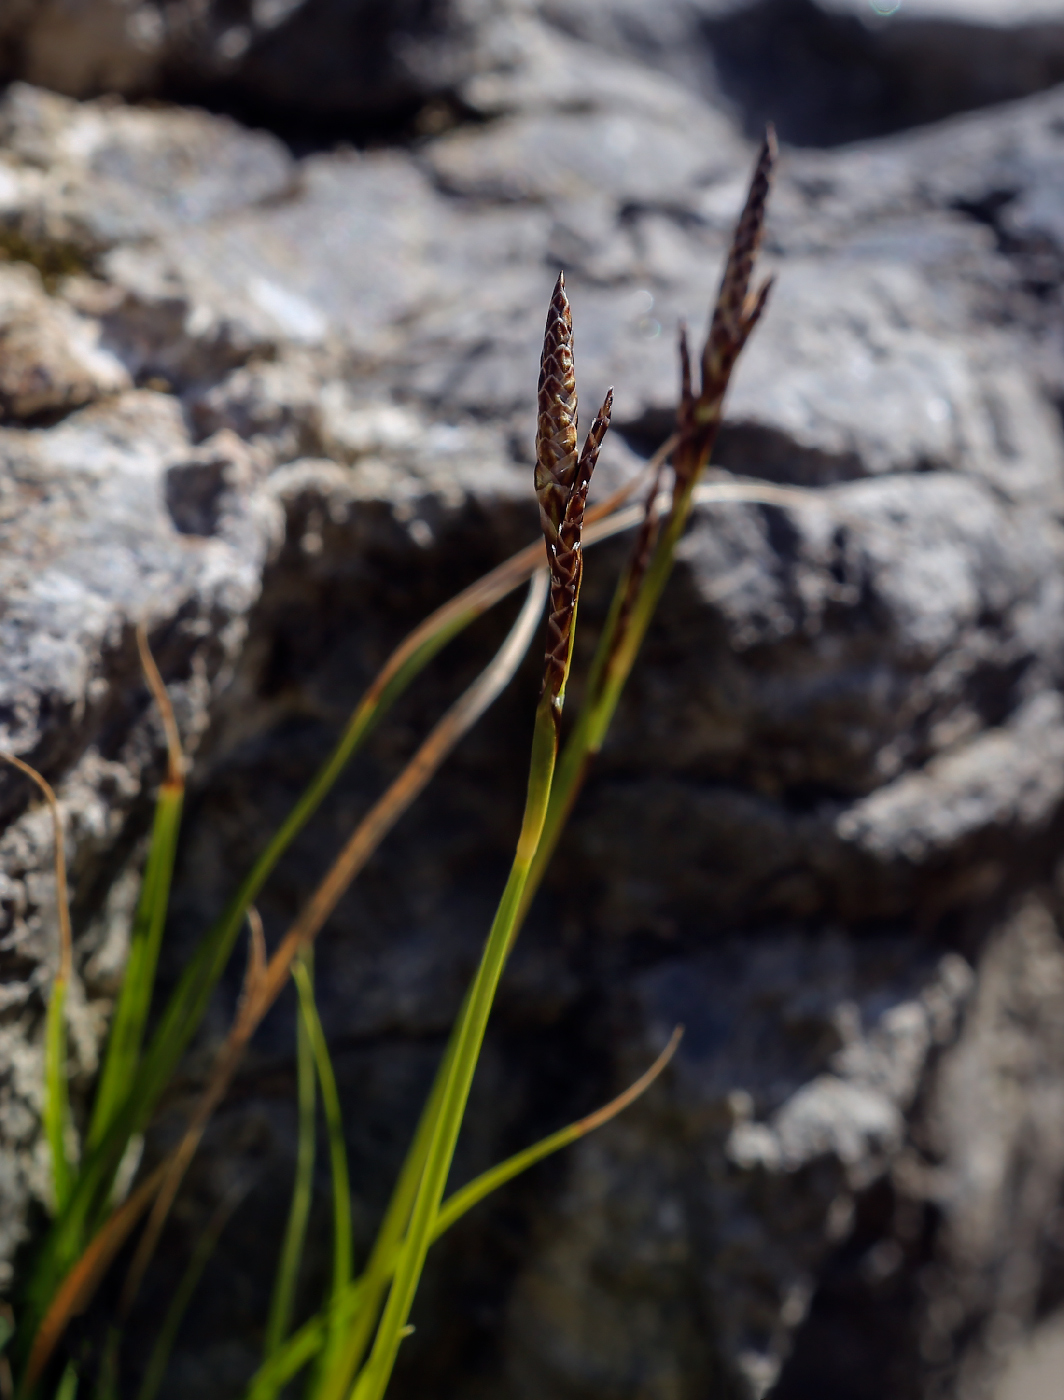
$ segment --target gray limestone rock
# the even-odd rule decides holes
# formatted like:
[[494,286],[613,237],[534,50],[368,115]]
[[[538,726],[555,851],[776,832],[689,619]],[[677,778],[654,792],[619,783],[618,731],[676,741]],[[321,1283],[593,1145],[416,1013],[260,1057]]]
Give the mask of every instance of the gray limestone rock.
[[29,0],[11,0],[0,17],[0,61],[8,74],[80,98],[115,91],[136,97],[220,91],[232,99],[289,114],[368,120],[399,116],[428,99],[449,93],[470,64],[479,14],[489,7],[472,0],[450,0],[382,5],[374,0],[215,0]]
[[[211,704],[240,654],[249,610],[258,595],[264,558],[278,534],[279,518],[266,501],[252,499],[250,479],[234,485],[225,528],[194,539],[181,532],[167,501],[169,481],[196,457],[173,397],[134,390],[87,408],[46,429],[0,428],[4,499],[0,637],[4,658],[0,694],[0,745],[51,774],[64,818],[75,913],[80,927],[71,1030],[76,1083],[84,1089],[94,1069],[114,990],[114,962],[128,933],[128,904],[105,917],[107,886],[143,825],[147,800],[159,773],[161,738],[139,681],[133,627],[144,623],[170,680],[174,704],[190,752],[208,727]],[[57,951],[50,817],[31,797],[24,778],[5,767],[0,792],[6,823],[3,838],[4,918],[0,946],[4,1011],[0,1143],[5,1181],[0,1269],[10,1290],[13,1250],[26,1238],[28,1195],[46,1201],[49,1189],[40,1137],[42,1006]],[[215,440],[216,460],[229,449],[235,468],[248,455],[241,443]]]
[[560,0],[540,0],[539,13],[562,31],[666,72],[716,106],[731,110],[751,132],[773,119],[786,139],[802,145],[830,146],[944,118],[950,114],[1032,94],[1060,82],[1064,71],[1064,34],[1059,7],[1050,0],[850,0],[656,0],[588,0],[577,7]]
[[244,132],[235,125],[194,111],[173,110],[165,120],[146,110],[106,102],[82,105],[16,82],[5,91],[0,112],[0,229],[0,242],[9,242],[13,253],[39,262],[54,259],[58,271],[74,270],[115,245],[186,229],[258,203],[282,199],[291,189],[295,171],[281,143],[263,134]]
[[0,414],[20,421],[42,414],[67,412],[97,398],[132,387],[126,365],[100,345],[99,323],[79,317],[70,307],[46,295],[35,270],[23,264],[3,267],[0,282]]
[[82,98],[115,91],[132,97],[202,97],[302,132],[375,130],[413,120],[428,131],[453,120],[469,85],[484,77],[495,93],[505,87],[530,33],[541,22],[610,56],[657,68],[706,101],[739,117],[751,131],[773,118],[789,141],[825,146],[932,121],[956,112],[1038,92],[1064,77],[1064,29],[1053,0],[904,0],[604,0],[424,0],[385,4],[377,0],[8,0],[0,17],[0,73]]
[[[703,1395],[978,1396],[1016,1337],[1064,1297],[1064,1261],[1054,1212],[1064,1175],[1058,1015],[1061,911],[1057,859],[1064,809],[1064,359],[1059,342],[1064,98],[1057,92],[925,130],[831,152],[785,153],[766,250],[778,285],[737,380],[718,454],[653,632],[504,986],[455,1174],[464,1177],[599,1102],[638,1073],[679,1020],[688,1032],[671,1073],[632,1113],[473,1215],[436,1253],[395,1394],[692,1400]],[[618,409],[602,479],[621,480],[668,430],[676,389],[674,321],[703,324],[752,150],[719,110],[646,61],[545,25],[533,6],[487,14],[476,34],[476,62],[448,80],[473,120],[405,147],[293,156],[272,138],[200,112],[72,101],[16,84],[0,107],[0,403],[1,745],[38,763],[58,787],[69,832],[78,953],[71,1031],[79,1096],[88,1089],[116,986],[161,742],[136,670],[133,626],[147,623],[196,764],[162,977],[169,984],[396,641],[434,606],[535,535],[529,462],[542,309],[559,264],[566,267],[584,406],[615,383]],[[343,900],[320,941],[318,989],[347,1113],[358,1250],[364,1249],[490,917],[519,817],[537,666],[534,657]],[[189,1317],[166,1390],[235,1394],[254,1365],[276,1245],[260,1223],[284,1214],[293,1148],[291,1005],[268,1021],[195,1171],[144,1304],[146,1321],[163,1305],[203,1216],[236,1180],[252,1180]],[[39,1134],[41,1010],[56,949],[48,822],[19,777],[1,773],[0,1252],[7,1278],[48,1187]],[[449,648],[383,727],[264,891],[260,912],[275,939],[360,814],[503,635],[511,604]],[[166,1144],[233,1009],[240,969],[230,971],[147,1154]],[[624,546],[618,541],[589,552],[573,702]],[[327,1183],[321,1178],[304,1303],[323,1276]],[[771,502],[724,501],[715,487],[748,475],[782,487]],[[131,1376],[152,1336],[146,1324],[129,1343]]]
[[[813,1298],[817,1276],[853,1224],[855,1200],[884,1176],[906,1142],[906,1123],[934,1048],[952,1044],[972,987],[973,971],[958,954],[916,956],[906,939],[882,934],[853,943],[835,928],[811,940],[796,930],[776,929],[753,941],[724,939],[711,951],[667,959],[633,983],[622,1016],[634,1049],[640,1032],[654,1048],[677,1022],[687,1028],[669,1088],[621,1122],[615,1134],[581,1144],[532,1264],[523,1271],[506,1317],[508,1384],[519,1395],[639,1392],[690,1394],[729,1388],[728,1371],[735,1367],[756,1394],[773,1384]],[[620,1302],[631,1294],[640,1301],[634,1310]]]

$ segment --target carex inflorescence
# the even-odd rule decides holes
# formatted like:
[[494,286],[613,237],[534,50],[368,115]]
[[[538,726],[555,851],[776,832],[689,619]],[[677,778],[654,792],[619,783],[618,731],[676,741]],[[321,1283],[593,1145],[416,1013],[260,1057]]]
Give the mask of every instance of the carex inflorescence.
[[752,292],[750,284],[765,225],[766,207],[778,152],[774,129],[769,125],[759,151],[745,206],[735,229],[701,359],[701,387],[697,395],[693,392],[691,366],[685,327],[680,326],[681,398],[677,414],[678,445],[673,457],[675,478],[674,501],[690,486],[707,461],[719,426],[723,401],[736,362],[766,306],[773,283],[770,277]]
[[546,321],[538,393],[535,483],[550,572],[550,599],[547,632],[544,690],[557,711],[561,704],[569,663],[573,626],[582,572],[581,536],[588,489],[610,418],[614,390],[609,389],[578,457],[578,416],[571,312],[564,286],[564,274],[558,275]]

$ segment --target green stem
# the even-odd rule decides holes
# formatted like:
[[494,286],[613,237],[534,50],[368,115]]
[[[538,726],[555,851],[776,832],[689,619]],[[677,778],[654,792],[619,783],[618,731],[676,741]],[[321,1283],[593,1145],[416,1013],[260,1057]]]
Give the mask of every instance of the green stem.
[[316,1088],[314,1058],[310,1030],[301,1005],[296,1020],[296,1055],[298,1122],[298,1145],[291,1205],[265,1332],[264,1357],[267,1362],[278,1351],[289,1332],[295,1293],[304,1245],[312,1197],[316,1141]]
[[682,536],[690,514],[695,484],[699,473],[695,472],[670,514],[659,537],[621,636],[618,632],[629,587],[632,563],[621,574],[593,662],[584,699],[573,729],[561,752],[540,843],[534,858],[512,937],[517,935],[554,852],[584,780],[590,762],[601,749],[625,685],[673,567],[676,546]]
[[431,1241],[494,997],[501,977],[526,882],[545,819],[557,749],[556,718],[549,693],[545,692],[537,709],[525,811],[515,857],[458,1030],[453,1060],[447,1073],[423,1171],[389,1295],[369,1359],[355,1387],[354,1400],[380,1400],[389,1382]]
[[430,1147],[444,1092],[457,1047],[457,1025],[449,1040],[384,1217],[380,1226],[364,1273],[358,1282],[361,1287],[358,1308],[328,1371],[324,1372],[316,1400],[344,1400],[362,1363],[376,1327],[385,1293],[394,1273],[396,1259],[408,1225]]
[[79,1383],[79,1378],[72,1362],[69,1362],[64,1370],[55,1394],[55,1400],[76,1400]]
[[[683,1032],[678,1026],[666,1047],[645,1073],[622,1093],[592,1113],[569,1124],[477,1176],[442,1203],[431,1232],[433,1243],[480,1201],[535,1164],[608,1122],[643,1094],[670,1061]],[[327,1323],[330,1329],[347,1327],[365,1304],[366,1277],[356,1279],[324,1310],[311,1318],[259,1368],[249,1387],[246,1400],[266,1400],[319,1353],[324,1343]],[[391,1277],[399,1254],[398,1239],[387,1263],[387,1277]],[[375,1323],[376,1308],[370,1318]]]
[[166,782],[160,790],[155,810],[152,836],[130,940],[130,947],[121,989],[112,1022],[107,1051],[95,1099],[91,1123],[86,1141],[89,1150],[99,1144],[127,1093],[137,1067],[154,986],[155,974],[168,909],[170,888],[181,821],[184,792],[184,783]]
[[56,1214],[62,1212],[71,1195],[73,1176],[67,1152],[67,1132],[70,1119],[67,1068],[67,1035],[65,1010],[67,983],[65,977],[56,975],[48,1005],[45,1032],[45,1097],[42,1118],[51,1161]]
[[334,1232],[332,1302],[337,1301],[351,1280],[352,1269],[352,1228],[349,1174],[343,1132],[342,1112],[334,1073],[324,1033],[315,1003],[312,976],[312,952],[309,948],[293,966],[292,973],[299,995],[301,1013],[305,1021],[317,1069],[328,1136],[333,1193],[333,1222]]

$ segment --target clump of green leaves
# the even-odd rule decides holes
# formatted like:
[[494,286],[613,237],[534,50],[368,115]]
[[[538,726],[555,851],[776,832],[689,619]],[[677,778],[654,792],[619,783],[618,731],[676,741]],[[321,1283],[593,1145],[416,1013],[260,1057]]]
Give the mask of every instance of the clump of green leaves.
[[[436,611],[399,646],[351,715],[339,741],[202,941],[145,1043],[181,817],[185,768],[172,710],[143,632],[138,637],[144,671],[168,736],[168,772],[159,794],[128,963],[79,1163],[70,1158],[64,1002],[72,958],[59,807],[49,785],[19,758],[8,757],[37,783],[53,808],[61,950],[46,1021],[45,1122],[55,1185],[54,1218],[22,1289],[12,1347],[17,1394],[24,1400],[45,1391],[73,1400],[79,1373],[61,1347],[69,1320],[87,1306],[122,1247],[146,1218],[122,1291],[119,1313],[102,1349],[95,1384],[102,1397],[117,1395],[117,1359],[122,1327],[210,1115],[222,1100],[251,1037],[291,977],[298,992],[296,1051],[299,1133],[293,1194],[266,1328],[263,1362],[249,1384],[246,1400],[269,1400],[304,1370],[307,1400],[383,1400],[431,1244],[480,1200],[531,1165],[608,1121],[649,1087],[676,1050],[679,1028],[652,1067],[629,1089],[594,1114],[567,1126],[446,1196],[448,1178],[494,996],[518,932],[589,767],[600,748],[669,574],[707,464],[734,364],[766,305],[769,283],[750,291],[776,149],[771,132],[761,150],[745,207],[732,240],[695,387],[685,335],[681,332],[681,392],[675,433],[648,465],[643,507],[629,505],[639,482],[588,508],[588,491],[611,411],[610,390],[579,452],[572,319],[562,276],[550,301],[541,366],[535,480],[545,543],[531,545]],[[513,863],[488,937],[372,1249],[360,1275],[354,1271],[348,1174],[339,1097],[313,993],[312,941],[372,852],[515,673],[548,602],[544,680],[533,731],[526,804]],[[447,642],[526,580],[527,599],[501,650],[429,734],[409,764],[359,823],[314,894],[269,957],[254,901],[279,860],[383,715]],[[243,991],[233,1023],[177,1149],[116,1204],[115,1185],[132,1143],[145,1130],[195,1031],[246,922],[251,930]],[[562,713],[572,657],[585,546],[632,527],[637,533],[596,650],[580,712],[559,756]],[[333,1193],[333,1270],[322,1309],[293,1329],[293,1307],[309,1213],[319,1096],[325,1117]],[[193,1253],[151,1354],[138,1400],[153,1400],[189,1299],[235,1201],[221,1206]],[[722,499],[763,499],[765,488],[730,486]],[[672,466],[671,492],[662,489],[666,463]]]

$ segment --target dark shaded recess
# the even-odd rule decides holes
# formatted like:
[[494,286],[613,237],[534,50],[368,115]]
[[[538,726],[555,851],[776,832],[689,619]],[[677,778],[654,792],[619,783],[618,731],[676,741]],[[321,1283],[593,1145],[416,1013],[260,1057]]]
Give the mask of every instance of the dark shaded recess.
[[[201,1377],[202,1358],[209,1357],[215,1394],[239,1396],[253,1362],[276,1266],[280,1229],[289,1205],[294,1137],[294,1083],[291,1060],[271,1059],[249,1069],[233,1088],[192,1171],[123,1343],[123,1394],[135,1394],[159,1323],[203,1224],[215,1208],[220,1182],[231,1178],[250,1185],[250,1193],[227,1225],[189,1310],[162,1396],[179,1396]],[[500,1333],[512,1281],[528,1254],[530,1232],[565,1175],[563,1158],[544,1163],[478,1207],[433,1249],[414,1312],[415,1333],[404,1345],[389,1397],[474,1393],[478,1382],[489,1383],[488,1394],[500,1394]],[[587,1043],[586,1007],[563,1019],[545,1039],[542,1026],[497,1026],[478,1077],[451,1184],[456,1184],[602,1101],[611,1081]],[[331,1046],[345,1111],[345,1127],[355,1199],[356,1259],[363,1262],[443,1044],[441,1037]],[[326,1142],[319,1126],[313,1209],[297,1304],[299,1319],[318,1308],[330,1276],[331,1205]],[[116,1284],[111,1281],[89,1318],[79,1325],[79,1336],[102,1335],[115,1304]],[[247,1349],[228,1358],[225,1340],[236,1337]],[[290,1017],[290,997],[278,1012]]]
[[[547,6],[549,21],[582,40],[663,69],[701,91],[712,104],[731,103],[751,136],[773,119],[784,141],[803,146],[833,146],[924,124],[961,112],[1036,93],[1064,80],[1064,23],[1058,21],[999,27],[909,17],[903,9],[889,16],[829,13],[810,0],[755,0],[719,17],[697,16],[695,5],[678,27],[653,25],[654,6],[608,33],[579,7]],[[267,23],[250,0],[211,0],[193,23],[178,15],[168,50],[141,90],[124,92],[128,98],[192,102],[273,131],[300,152],[346,140],[358,144],[403,141],[476,119],[457,95],[473,64],[475,23],[456,12],[454,0],[296,0]],[[18,26],[0,38],[0,79],[24,76],[31,69],[25,36]],[[232,35],[246,38],[246,48],[225,52]],[[78,96],[95,96],[106,89],[103,82]]]
[[920,1269],[931,1259],[939,1217],[934,1207],[899,1200],[888,1180],[879,1181],[857,1200],[853,1231],[825,1268],[805,1322],[769,1400],[911,1400],[922,1394],[917,1321],[921,1302]]
[[[1064,280],[1064,253],[1052,232],[1040,228],[1036,222],[1026,227],[1021,216],[1018,228],[1012,221],[1013,207],[1023,192],[1019,184],[1004,183],[986,191],[981,197],[957,200],[954,207],[959,212],[991,229],[995,236],[999,252],[1012,259],[1016,269],[1018,285],[1029,300],[1028,307],[1038,307],[1043,324],[1048,317],[1055,328],[1058,319],[1062,284]],[[1058,370],[1055,379],[1047,377],[1047,386],[1060,412],[1064,413],[1064,390]]]
[[[251,0],[208,0],[191,21],[184,7],[164,1],[159,5],[170,34],[164,55],[138,87],[121,90],[126,100],[192,103],[274,132],[300,153],[344,141],[363,145],[409,139],[428,129],[436,131],[468,116],[453,96],[467,65],[472,28],[454,15],[452,0],[290,0],[272,7],[281,17],[264,22],[263,9]],[[35,79],[25,27],[17,24],[0,36],[0,84],[19,78]],[[103,75],[69,95],[90,99],[111,90]],[[248,43],[242,52],[225,53],[225,39],[243,35]]]
[[[463,115],[452,94],[460,78],[468,36],[452,19],[450,0],[305,0],[286,21],[271,29],[254,31],[247,53],[224,69],[206,61],[194,47],[175,57],[162,73],[160,96],[179,102],[192,102],[272,131],[301,152],[345,140],[364,145],[408,139],[427,124],[433,127],[451,124]],[[231,27],[250,22],[250,0],[217,7]]]
[[[502,884],[519,817],[542,651],[538,637],[521,672],[379,853],[324,929],[316,956],[319,1003],[336,1065],[351,1163],[357,1259],[364,1260]],[[190,802],[161,977],[171,985],[201,931],[323,754],[364,683],[407,627],[527,536],[529,521],[525,510],[496,518],[497,539],[470,513],[441,533],[440,551],[414,555],[386,516],[366,522],[367,542],[344,550],[327,540],[320,573],[291,544],[269,569],[235,692],[244,713],[219,717],[234,737],[208,752]],[[264,1026],[195,1164],[124,1346],[123,1393],[133,1393],[158,1323],[199,1231],[233,1175],[253,1181],[251,1193],[227,1227],[189,1311],[161,1397],[168,1400],[202,1384],[206,1363],[215,1395],[239,1395],[261,1333],[289,1196],[294,1145],[293,1000],[287,993]],[[454,1185],[603,1102],[617,1089],[612,1063],[619,1032],[607,1013],[618,975],[655,957],[649,940],[611,949],[594,946],[584,930],[557,917],[556,891],[548,889],[534,911],[501,991],[451,1178]],[[564,1155],[539,1167],[478,1208],[433,1250],[392,1388],[396,1398],[440,1394],[474,1400],[502,1393],[502,1320],[535,1232],[568,1169]],[[519,604],[516,598],[450,645],[391,714],[279,868],[258,902],[272,942],[352,825],[446,703],[486,660]],[[390,1014],[365,1030],[373,977],[345,973],[363,950],[384,949],[393,968],[434,947],[433,988],[412,979],[413,999],[394,998]],[[298,1317],[316,1307],[328,1276],[329,1192],[327,1153],[321,1140],[316,1167],[315,1202]],[[208,1037],[229,1024],[242,967],[237,954],[208,1018]],[[593,633],[610,596],[604,569],[589,593],[586,620]],[[176,1110],[156,1129],[148,1152],[157,1155],[182,1118]],[[83,1325],[101,1335],[110,1311],[107,1293]]]
[[[355,1203],[356,1257],[364,1260],[498,896],[520,811],[542,647],[538,638],[521,673],[378,854],[323,932],[316,959],[319,999],[341,1089]],[[527,513],[497,520],[497,540],[470,513],[446,536],[442,554],[414,555],[385,517],[365,525],[373,544],[350,552],[349,572],[335,569],[346,552],[327,546],[328,569],[317,574],[290,548],[270,569],[243,665],[253,667],[254,698],[279,707],[281,719],[260,727],[252,712],[228,717],[236,741],[209,756],[189,810],[162,976],[171,985],[205,925],[321,758],[365,682],[406,628],[527,535]],[[183,1394],[200,1382],[200,1357],[210,1357],[218,1393],[239,1395],[265,1314],[291,1185],[294,1120],[292,997],[287,994],[263,1027],[184,1191],[126,1348],[124,1385],[130,1391],[190,1250],[225,1181],[235,1172],[255,1181],[252,1192],[227,1228],[189,1313],[163,1396]],[[594,1037],[594,993],[557,991],[559,976],[521,979],[519,948],[478,1077],[452,1180],[456,1184],[601,1102],[611,1091],[606,1040]],[[397,1396],[443,1392],[466,1376],[498,1377],[499,1326],[511,1280],[527,1254],[529,1230],[565,1167],[552,1162],[480,1208],[433,1255],[393,1389]],[[483,666],[520,603],[516,597],[449,646],[382,726],[277,871],[258,903],[273,941],[355,822],[455,693]],[[429,987],[412,978],[368,1031],[365,1004],[374,995],[369,962],[353,981],[344,968],[375,948],[399,963],[438,949]],[[320,1141],[308,1256],[301,1283],[300,1318],[317,1305],[328,1276],[329,1190],[327,1153]],[[212,1008],[207,1034],[220,1032],[231,1016],[243,963],[238,953]],[[528,952],[554,970],[562,960],[540,918],[529,931]],[[102,1330],[108,1309],[104,1298],[90,1324]],[[159,1152],[169,1128],[164,1120],[150,1149]],[[225,1371],[232,1337],[244,1344]]]
[[740,420],[723,422],[713,457],[714,464],[737,474],[788,485],[820,487],[858,479],[866,475],[857,452],[834,454],[802,446],[781,430],[762,424]]
[[[739,475],[787,485],[822,487],[863,478],[867,474],[857,453],[830,453],[798,444],[789,434],[765,424],[724,417],[710,461],[711,465]],[[640,419],[613,426],[635,452],[648,457],[658,450],[675,429],[674,410],[650,408]]]
[[756,136],[771,119],[783,140],[801,146],[834,146],[939,120],[956,113],[1030,95],[1064,80],[1064,23],[1050,23],[1004,28],[905,17],[904,11],[883,18],[827,14],[810,0],[766,0],[724,18],[703,21],[702,36],[712,57],[714,85],[737,107],[747,132]]
[[177,463],[167,470],[165,491],[167,506],[176,529],[182,534],[207,537],[215,533],[222,508],[229,464],[223,460]]
[[[810,0],[763,0],[721,19],[704,19],[692,37],[703,93],[714,106],[723,98],[735,108],[745,131],[754,138],[773,120],[782,140],[796,146],[831,147],[907,129],[963,112],[1030,95],[1064,81],[1064,23],[1043,23],[1003,28],[945,21],[826,13]],[[286,23],[254,39],[245,57],[224,71],[205,66],[194,52],[165,70],[160,97],[194,102],[273,131],[301,152],[345,140],[360,144],[402,142],[476,119],[456,94],[468,66],[468,36],[453,21],[447,0],[410,0],[392,5],[378,0],[308,0]],[[668,51],[637,55],[666,68],[674,66]],[[579,36],[595,43],[594,33]]]

